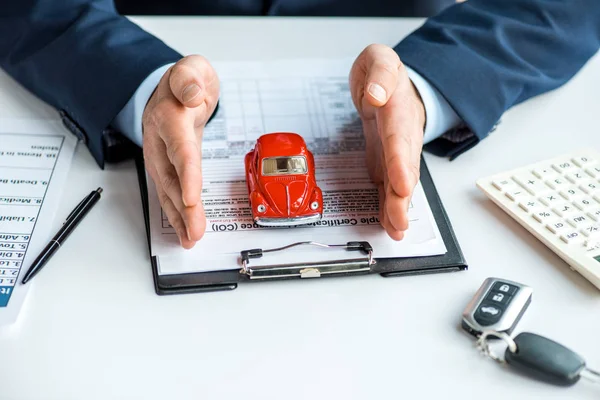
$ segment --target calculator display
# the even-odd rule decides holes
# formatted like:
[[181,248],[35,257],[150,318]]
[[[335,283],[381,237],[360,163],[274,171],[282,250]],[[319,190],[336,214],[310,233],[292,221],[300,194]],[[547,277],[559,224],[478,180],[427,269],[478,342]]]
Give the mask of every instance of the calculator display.
[[595,259],[595,260],[599,262],[600,262],[600,255],[597,256],[593,258]]

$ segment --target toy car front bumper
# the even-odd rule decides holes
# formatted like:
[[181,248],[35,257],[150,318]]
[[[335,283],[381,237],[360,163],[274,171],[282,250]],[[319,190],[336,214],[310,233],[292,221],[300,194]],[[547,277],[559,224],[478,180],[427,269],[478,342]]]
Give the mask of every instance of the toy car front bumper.
[[286,218],[273,218],[259,217],[255,218],[255,222],[259,225],[263,226],[274,227],[293,226],[313,223],[317,222],[321,219],[322,215],[318,213],[311,215],[298,217]]

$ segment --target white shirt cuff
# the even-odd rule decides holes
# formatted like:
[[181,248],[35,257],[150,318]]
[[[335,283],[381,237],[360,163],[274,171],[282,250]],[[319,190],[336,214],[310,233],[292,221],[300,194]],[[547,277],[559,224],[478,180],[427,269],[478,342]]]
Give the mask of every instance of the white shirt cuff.
[[115,118],[112,125],[133,142],[141,147],[143,142],[142,129],[142,116],[147,103],[157,86],[160,80],[167,70],[175,64],[171,63],[157,69],[149,75],[140,85],[136,91],[127,103]]
[[424,135],[424,143],[430,142],[436,139],[448,131],[458,126],[462,121],[447,101],[436,88],[435,88],[419,74],[406,65],[406,67],[409,77],[419,93],[423,102],[426,114],[426,125]]

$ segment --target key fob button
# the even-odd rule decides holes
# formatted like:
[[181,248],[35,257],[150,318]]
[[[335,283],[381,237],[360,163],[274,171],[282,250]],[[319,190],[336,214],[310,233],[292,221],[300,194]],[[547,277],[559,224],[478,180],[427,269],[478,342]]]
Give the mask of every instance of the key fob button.
[[475,313],[474,318],[480,325],[485,326],[493,325],[499,321],[503,313],[504,309],[500,304],[495,304],[487,301],[482,303]]
[[497,292],[504,293],[510,296],[513,296],[518,291],[518,287],[501,281],[499,281],[494,284],[491,291]]
[[506,293],[498,291],[490,291],[485,300],[491,303],[506,306],[508,305],[512,296],[511,296]]

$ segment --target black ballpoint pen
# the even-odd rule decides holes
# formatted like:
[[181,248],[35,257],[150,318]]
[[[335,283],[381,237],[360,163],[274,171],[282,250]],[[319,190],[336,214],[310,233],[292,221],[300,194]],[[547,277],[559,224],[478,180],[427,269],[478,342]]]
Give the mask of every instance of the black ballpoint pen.
[[26,273],[22,281],[22,285],[26,283],[34,277],[39,272],[60,246],[67,238],[79,223],[97,202],[100,199],[103,188],[99,188],[93,191],[81,201],[69,215],[61,228],[36,259]]

